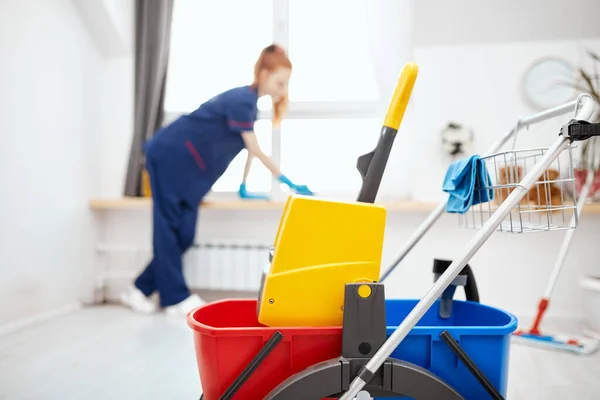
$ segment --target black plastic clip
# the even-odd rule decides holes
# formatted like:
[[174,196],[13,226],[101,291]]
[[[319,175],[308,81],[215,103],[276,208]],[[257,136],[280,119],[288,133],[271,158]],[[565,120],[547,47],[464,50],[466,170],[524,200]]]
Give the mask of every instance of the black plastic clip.
[[[467,301],[480,302],[478,290],[473,271],[468,263],[454,280],[444,291],[441,297],[439,305],[439,316],[443,319],[450,319],[452,312],[453,299],[457,286],[463,286],[465,295]],[[433,269],[434,277],[434,282],[438,280],[441,275],[445,272],[452,263],[451,260],[434,259]]]
[[572,120],[567,124],[562,127],[560,134],[567,138],[571,139],[571,142],[576,141],[583,141],[595,136],[600,136],[600,123],[591,123],[587,121],[583,120]]

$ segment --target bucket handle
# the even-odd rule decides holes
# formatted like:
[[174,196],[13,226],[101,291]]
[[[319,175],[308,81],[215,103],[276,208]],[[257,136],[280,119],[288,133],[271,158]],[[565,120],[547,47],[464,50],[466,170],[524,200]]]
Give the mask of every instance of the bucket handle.
[[277,330],[264,345],[263,347],[256,355],[243,371],[219,398],[219,400],[230,400],[241,387],[264,360],[272,351],[279,342],[283,339],[284,335]]
[[446,329],[440,335],[441,337],[455,354],[464,364],[494,400],[505,400],[503,397],[478,367]]

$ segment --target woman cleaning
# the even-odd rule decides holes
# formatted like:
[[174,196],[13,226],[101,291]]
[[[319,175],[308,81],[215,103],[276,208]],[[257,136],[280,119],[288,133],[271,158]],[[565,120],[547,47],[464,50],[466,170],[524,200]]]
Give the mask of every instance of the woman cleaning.
[[[313,195],[306,186],[296,185],[281,173],[277,165],[261,150],[252,128],[257,118],[257,100],[263,96],[270,96],[273,102],[273,125],[277,126],[281,121],[287,102],[288,85],[292,68],[291,63],[284,51],[278,45],[270,45],[262,51],[254,69],[254,81],[251,85],[234,88],[220,94],[201,105],[198,109],[160,129],[145,146],[146,166],[149,174],[153,200],[153,258],[147,267],[136,279],[133,286],[121,298],[122,302],[137,312],[152,313],[158,309],[158,304],[149,297],[158,292],[160,305],[168,315],[184,315],[205,302],[198,296],[190,293],[183,276],[182,256],[194,241],[199,204],[226,170],[233,159],[246,147],[250,164],[253,157],[258,158],[280,182],[299,194]],[[253,197],[245,191],[246,170],[240,192],[241,197]]]

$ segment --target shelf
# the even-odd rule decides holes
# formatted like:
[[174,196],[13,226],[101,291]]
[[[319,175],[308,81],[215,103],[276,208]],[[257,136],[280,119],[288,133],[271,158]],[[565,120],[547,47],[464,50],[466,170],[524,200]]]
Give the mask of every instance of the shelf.
[[[280,201],[245,200],[220,200],[218,201],[206,201],[200,206],[203,208],[221,210],[282,210],[285,203]],[[126,198],[106,199],[95,199],[90,201],[90,208],[95,211],[118,210],[138,210],[150,209],[151,203],[151,199],[147,198]],[[431,212],[437,205],[436,203],[412,201],[399,201],[397,202],[388,202],[376,203],[385,207],[390,211]],[[600,214],[600,203],[592,203],[585,206],[583,212],[585,214]]]
[[[228,201],[220,200],[218,201],[205,201],[201,206],[201,208],[223,210],[282,210],[285,203],[280,201],[245,200],[230,200]],[[124,197],[115,199],[94,199],[90,201],[90,208],[95,211],[149,209],[151,205],[151,199],[145,198]],[[403,201],[399,202],[377,203],[392,211],[422,211],[429,212],[435,208],[436,204],[432,203],[420,202]]]
[[[150,209],[152,200],[148,198],[127,198],[107,199],[97,199],[90,201],[90,208],[93,210],[116,210],[139,209]],[[281,202],[256,200],[250,201],[234,200],[236,201],[206,201],[201,204],[201,208],[230,210],[241,209],[282,209],[284,204]]]

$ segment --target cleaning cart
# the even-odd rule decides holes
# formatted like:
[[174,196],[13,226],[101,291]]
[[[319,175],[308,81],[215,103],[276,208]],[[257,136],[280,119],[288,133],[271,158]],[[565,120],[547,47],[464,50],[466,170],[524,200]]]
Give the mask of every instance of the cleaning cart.
[[563,127],[556,143],[544,153],[477,232],[458,258],[441,269],[433,286],[421,300],[386,300],[383,284],[379,280],[386,210],[374,202],[389,155],[417,76],[417,66],[409,63],[402,72],[375,150],[360,157],[357,164],[363,183],[356,204],[291,195],[286,204],[257,299],[218,301],[199,308],[188,314],[188,325],[192,328],[204,400],[239,399],[313,400],[330,398],[353,399],[363,390],[376,398],[449,399],[500,399],[506,396],[510,340],[518,322],[510,313],[472,301],[447,301],[442,296],[448,289],[464,283],[463,272],[469,260],[497,228],[501,226],[551,163],[576,140],[585,140],[590,133],[585,122],[593,111],[594,104],[584,96],[579,99],[575,118]]

